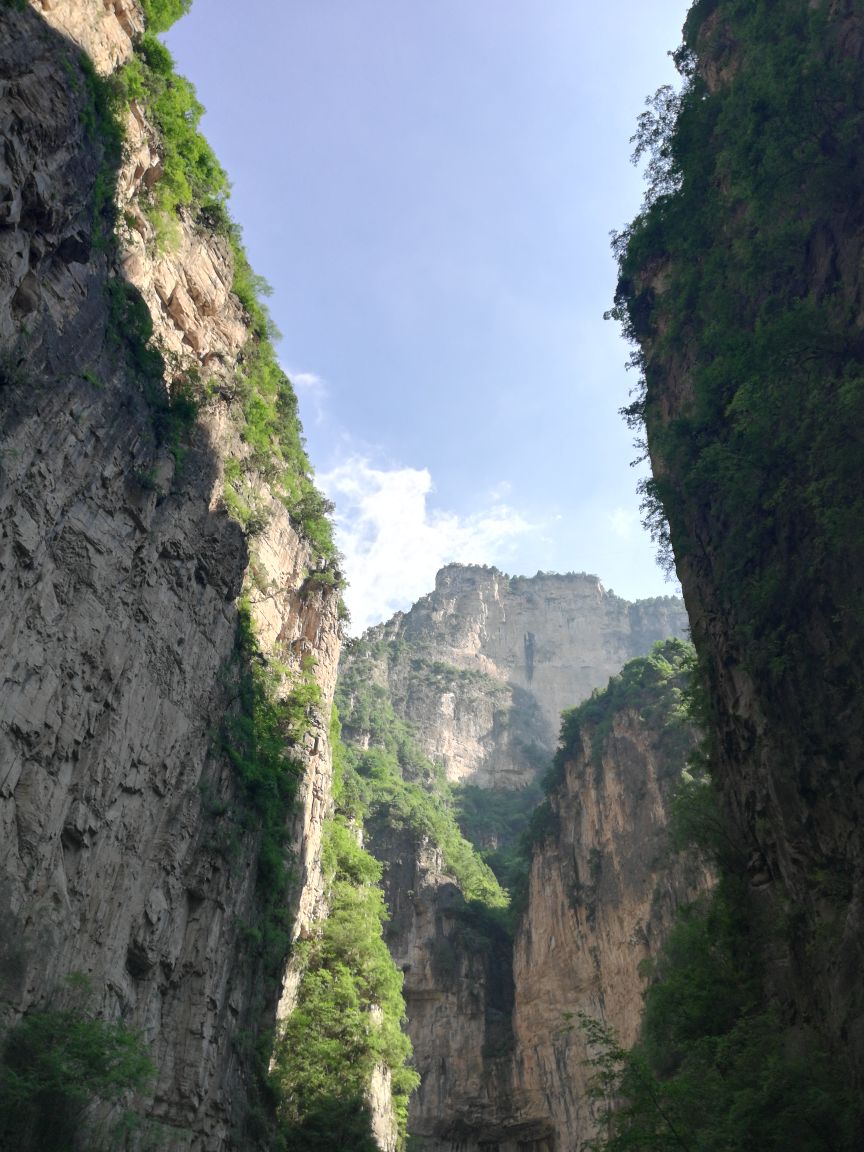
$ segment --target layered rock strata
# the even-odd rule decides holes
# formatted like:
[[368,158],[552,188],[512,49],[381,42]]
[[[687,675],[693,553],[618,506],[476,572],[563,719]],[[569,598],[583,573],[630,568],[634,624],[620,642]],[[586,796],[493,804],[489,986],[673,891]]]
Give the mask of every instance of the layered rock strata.
[[668,832],[670,800],[693,734],[679,731],[670,747],[670,730],[655,721],[647,723],[636,710],[623,710],[614,715],[607,734],[585,725],[564,759],[564,780],[551,797],[551,830],[533,852],[526,912],[517,930],[514,954],[514,1051],[512,1092],[515,1116],[546,1118],[552,1133],[548,1148],[578,1150],[597,1134],[599,1116],[591,1092],[591,1056],[578,1016],[582,1013],[607,1025],[625,1048],[637,1040],[649,967],[675,921],[676,911],[710,887],[711,871],[694,855],[673,853]]
[[[223,459],[244,453],[228,399],[217,396],[202,412],[181,461],[154,438],[152,412],[127,366],[105,302],[105,283],[125,272],[140,284],[152,314],[157,342],[186,366],[229,379],[246,334],[242,309],[230,294],[231,260],[223,242],[181,219],[178,246],[165,256],[130,224],[120,266],[94,233],[94,188],[104,159],[88,117],[88,82],[79,64],[78,46],[93,51],[103,72],[122,59],[141,24],[136,5],[76,4],[41,4],[66,37],[51,29],[34,9],[0,8],[0,70],[5,151],[0,172],[0,374],[0,587],[5,609],[0,631],[0,1021],[7,1026],[29,1009],[65,1003],[68,976],[76,974],[91,988],[91,1009],[142,1031],[158,1073],[151,1095],[136,1105],[164,1150],[253,1148],[254,1136],[243,1133],[249,1066],[241,1038],[273,1022],[279,983],[265,977],[253,939],[259,911],[256,881],[258,838],[254,825],[236,818],[240,799],[232,768],[218,750],[220,725],[236,694],[237,599],[248,573],[250,543],[221,503]],[[328,717],[339,649],[336,593],[309,580],[316,558],[262,478],[253,481],[265,526],[255,545],[256,582],[248,588],[261,649],[295,670],[311,654],[322,700],[297,755],[304,765],[299,809],[292,837],[304,880],[300,916],[307,922],[316,914],[321,822],[329,802]],[[119,186],[132,218],[137,190],[155,161],[152,132],[138,123],[149,142],[147,163],[134,133]]]
[[[544,1048],[544,1029],[554,1044],[575,996],[568,965],[582,948],[610,964],[609,986],[634,978],[633,988],[615,993],[632,1007],[641,994],[634,968],[645,951],[628,943],[649,917],[653,876],[645,880],[641,851],[654,852],[669,790],[650,776],[665,771],[648,750],[632,753],[633,765],[611,765],[608,787],[595,801],[604,818],[597,828],[565,828],[561,845],[549,845],[549,861],[535,860],[534,898],[539,906],[520,943],[515,984],[512,940],[494,917],[475,919],[434,843],[378,815],[368,827],[370,849],[385,863],[385,890],[391,914],[387,943],[403,972],[408,1024],[421,1083],[411,1102],[409,1130],[423,1152],[473,1152],[490,1147],[535,1152],[568,1148],[576,1124],[589,1123],[582,1073],[572,1094],[565,1079],[582,1057],[573,1040],[556,1079],[553,1053]],[[562,704],[574,705],[605,684],[628,658],[646,653],[657,640],[686,631],[687,623],[681,602],[671,598],[632,605],[608,593],[594,576],[576,575],[511,578],[491,568],[451,565],[438,574],[435,591],[346,651],[342,661],[382,691],[430,759],[443,765],[450,782],[495,789],[520,789],[548,768],[557,742]],[[639,859],[616,879],[617,855],[606,882],[620,906],[588,941],[570,898],[575,837],[584,853],[609,850],[622,855],[631,836]],[[603,979],[592,970],[580,973],[581,1006],[591,1011],[603,997],[589,982]],[[370,735],[355,724],[350,698],[343,709],[344,736],[363,747]],[[527,989],[538,978],[549,1006],[542,1010]],[[636,959],[612,958],[619,937]],[[539,959],[550,934],[558,941],[554,957]],[[564,805],[562,826],[575,818],[576,798]],[[557,959],[562,996],[557,1002],[551,992]],[[616,1010],[614,1022],[632,1031],[633,1020]],[[651,929],[658,938],[668,921],[658,913]],[[651,800],[643,818],[639,811],[639,796]],[[541,886],[548,878],[549,902],[544,904]],[[563,1102],[554,1105],[551,1095],[560,1090]],[[560,865],[568,878],[551,876]],[[525,939],[537,940],[534,953]]]
[[365,635],[370,645],[379,649],[380,659],[370,661],[367,673],[386,688],[397,713],[411,725],[427,757],[444,765],[449,781],[501,788],[522,788],[537,776],[538,766],[555,751],[562,710],[578,704],[615,674],[629,658],[647,653],[655,641],[687,634],[688,623],[683,603],[672,596],[630,603],[605,590],[598,577],[582,574],[539,574],[534,577],[511,577],[493,568],[452,564],[437,573],[435,591]]

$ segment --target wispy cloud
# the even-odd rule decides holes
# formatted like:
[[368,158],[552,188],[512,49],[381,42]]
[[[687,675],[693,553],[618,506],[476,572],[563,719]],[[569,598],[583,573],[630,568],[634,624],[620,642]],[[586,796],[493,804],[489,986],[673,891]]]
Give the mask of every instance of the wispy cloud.
[[636,536],[640,527],[639,517],[636,511],[617,506],[610,516],[609,525],[614,534],[624,540],[630,540]]
[[325,421],[327,413],[327,402],[329,394],[326,382],[316,374],[311,372],[288,373],[300,401],[303,416],[311,409],[315,423],[320,424]]
[[515,540],[537,528],[510,506],[499,502],[469,517],[428,508],[427,500],[434,487],[429,470],[406,467],[376,468],[365,457],[355,456],[317,478],[321,488],[336,505],[336,541],[345,558],[345,569],[350,585],[345,598],[352,617],[352,631],[356,633],[402,609],[432,589],[437,568],[451,561],[503,564]]

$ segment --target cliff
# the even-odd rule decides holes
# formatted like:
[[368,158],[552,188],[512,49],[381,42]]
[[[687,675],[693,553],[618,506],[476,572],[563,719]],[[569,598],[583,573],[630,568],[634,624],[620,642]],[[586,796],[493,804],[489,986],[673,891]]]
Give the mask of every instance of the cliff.
[[862,86],[864,27],[859,5],[843,2],[756,4],[702,1],[692,7],[677,58],[685,81],[680,95],[662,91],[642,120],[639,149],[653,161],[646,208],[617,241],[622,268],[616,305],[643,372],[643,393],[629,414],[646,428],[654,476],[646,492],[657,535],[672,547],[701,661],[714,770],[770,943],[763,943],[769,993],[785,1020],[812,1027],[847,1068],[839,1074],[860,1085],[864,1060],[861,761],[862,582],[861,486],[862,368],[862,224],[864,217]]
[[526,909],[516,930],[513,969],[515,991],[512,1101],[515,1117],[547,1121],[547,1148],[579,1150],[596,1136],[604,1118],[593,1093],[591,1060],[595,1053],[580,1022],[580,1014],[602,1022],[625,1047],[636,1042],[641,1029],[644,994],[655,962],[681,910],[712,885],[712,870],[698,853],[675,851],[668,827],[673,797],[697,734],[682,714],[682,691],[687,687],[686,654],[674,641],[645,660],[631,661],[602,695],[565,715],[554,783],[534,837]]
[[[501,1150],[563,1148],[589,1133],[582,1046],[565,1036],[561,1053],[554,1046],[575,1006],[602,1012],[608,1000],[610,1022],[629,1035],[635,1029],[642,983],[635,974],[639,960],[655,949],[671,919],[671,909],[700,883],[668,863],[660,853],[670,789],[683,764],[683,753],[664,759],[663,715],[653,729],[636,714],[618,717],[619,729],[596,754],[607,758],[596,772],[582,758],[568,787],[554,802],[561,807],[561,838],[539,847],[533,862],[526,920],[514,947],[506,894],[483,866],[476,849],[497,869],[500,881],[519,889],[528,881],[517,845],[539,800],[538,777],[551,760],[560,726],[550,718],[562,699],[583,700],[629,657],[687,623],[675,599],[631,605],[605,593],[597,578],[579,575],[511,579],[492,569],[452,565],[439,573],[434,593],[345,649],[337,699],[351,748],[369,848],[384,864],[384,890],[391,916],[386,939],[403,974],[407,1021],[420,1083],[410,1105],[409,1130],[419,1147],[435,1152],[499,1145]],[[597,921],[574,905],[575,870],[608,856],[603,895],[610,903]]]
[[634,656],[646,654],[655,641],[684,634],[689,626],[682,603],[673,597],[630,603],[606,591],[597,577],[581,574],[539,574],[532,578],[507,576],[493,568],[452,564],[438,573],[434,592],[419,601],[407,612],[367,632],[363,659],[370,659],[370,647],[380,646],[380,654],[365,673],[386,690],[398,715],[410,724],[426,756],[443,764],[449,781],[501,789],[525,787],[556,748],[561,711],[586,698]]
[[[0,1023],[6,1031],[34,1010],[116,1022],[145,1042],[156,1075],[129,1103],[142,1124],[138,1138],[168,1149],[254,1148],[261,1133],[249,1117],[258,1093],[257,1057],[247,1039],[274,1025],[289,942],[320,906],[320,832],[329,799],[328,721],[339,649],[338,588],[319,542],[284,495],[284,477],[306,492],[308,473],[287,461],[276,437],[255,454],[239,391],[250,384],[250,349],[259,347],[254,307],[237,297],[238,253],[194,202],[171,207],[171,243],[160,242],[147,194],[161,185],[165,145],[143,94],[114,113],[117,91],[87,66],[82,47],[104,75],[128,61],[145,22],[136,3],[43,3],[0,8],[0,69],[5,153],[0,169],[0,586],[5,608],[0,634]],[[255,518],[239,516],[226,483],[226,462]],[[264,759],[264,723],[279,731],[285,749]],[[127,142],[122,154],[113,124],[118,116]],[[116,186],[119,237],[112,235]]]

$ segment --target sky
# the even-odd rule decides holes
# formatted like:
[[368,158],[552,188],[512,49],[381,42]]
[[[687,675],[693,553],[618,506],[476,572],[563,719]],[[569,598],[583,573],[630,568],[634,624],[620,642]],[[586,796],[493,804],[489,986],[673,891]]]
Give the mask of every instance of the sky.
[[677,46],[687,4],[676,0],[369,0],[199,0],[166,37],[179,71],[193,81],[207,112],[201,125],[232,181],[231,212],[241,225],[252,266],[273,286],[269,307],[282,336],[278,354],[298,393],[307,445],[319,485],[336,504],[337,543],[344,555],[353,634],[431,591],[436,570],[449,561],[492,564],[512,574],[587,570],[626,599],[677,593],[654,562],[654,546],[641,526],[632,436],[618,413],[636,382],[625,369],[629,353],[615,322],[602,319],[612,300],[616,275],[608,235],[638,212],[644,186],[629,144],[646,97],[675,76],[668,53]]

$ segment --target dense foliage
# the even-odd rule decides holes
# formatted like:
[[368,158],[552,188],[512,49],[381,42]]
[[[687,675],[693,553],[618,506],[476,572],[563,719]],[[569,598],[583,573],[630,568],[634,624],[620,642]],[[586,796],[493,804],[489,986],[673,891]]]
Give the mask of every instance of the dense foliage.
[[558,825],[553,795],[563,784],[567,764],[587,750],[598,770],[601,766],[601,758],[615,718],[625,711],[634,711],[658,736],[658,746],[664,754],[663,759],[673,771],[683,765],[691,752],[693,742],[692,707],[694,653],[691,645],[677,638],[655,643],[650,655],[630,660],[617,675],[611,677],[605,690],[597,690],[582,704],[563,713],[558,752],[541,782],[546,798],[532,811],[527,831],[523,834],[521,851],[529,860],[534,845],[553,835]]
[[95,1126],[91,1108],[98,1103],[116,1102],[147,1085],[154,1072],[142,1038],[119,1023],[108,1023],[76,1010],[33,1011],[7,1033],[0,1044],[0,1149],[17,1152],[66,1152],[85,1145],[92,1150],[116,1147],[117,1129],[111,1124],[102,1132]]
[[159,179],[148,193],[151,216],[169,232],[176,226],[176,214],[180,208],[194,207],[200,214],[222,210],[229,190],[227,176],[198,128],[203,111],[190,82],[175,72],[173,60],[167,48],[149,31],[138,42],[135,53],[119,74],[118,83],[126,102],[134,101],[146,110],[147,117],[157,131],[161,165]]
[[332,729],[337,813],[327,826],[322,862],[328,885],[329,912],[315,937],[297,943],[294,960],[303,968],[295,1008],[283,1027],[275,1046],[272,1079],[278,1097],[280,1145],[287,1152],[340,1152],[344,1148],[377,1152],[371,1133],[367,1094],[375,1067],[391,1070],[393,1099],[402,1141],[405,1137],[408,1097],[419,1079],[409,1066],[410,1043],[400,1027],[404,1014],[401,973],[396,969],[381,933],[387,915],[380,887],[381,865],[359,845],[359,828],[341,804],[345,793],[345,754],[336,720]]
[[442,768],[424,757],[407,724],[396,715],[385,688],[372,680],[365,657],[373,655],[364,640],[351,643],[351,661],[344,664],[337,691],[340,711],[352,733],[367,735],[369,747],[362,749],[349,741],[346,746],[345,805],[358,820],[382,811],[392,827],[407,826],[421,840],[428,840],[441,850],[445,868],[456,880],[465,898],[493,907],[506,907],[507,895],[473,845],[462,835],[456,817],[456,804]]
[[[847,1074],[840,1061],[830,1056],[815,1030],[790,1023],[768,993],[762,958],[775,942],[776,926],[763,920],[741,862],[725,851],[720,858],[720,880],[713,894],[684,910],[664,947],[647,992],[641,1040],[632,1051],[623,1050],[609,1031],[595,1020],[582,1017],[594,1069],[594,1095],[604,1121],[602,1134],[591,1146],[599,1152],[851,1152],[858,1148],[864,1117],[860,1098],[847,1089]],[[688,826],[693,833],[707,815],[702,848],[712,852],[720,819],[710,783],[696,782],[683,806],[697,802],[697,811],[689,813]]]
[[460,831],[492,871],[502,888],[509,893],[512,923],[522,908],[527,889],[530,854],[526,849],[526,838],[533,813],[544,797],[538,780],[524,788],[494,790],[469,784],[451,786],[454,809]]
[[[840,709],[861,690],[861,661],[850,652],[848,622],[862,617],[862,584],[845,579],[864,559],[864,489],[860,483],[864,436],[864,359],[854,286],[843,263],[856,257],[837,248],[837,233],[859,235],[864,216],[864,74],[856,60],[845,57],[826,2],[773,4],[765,0],[701,0],[692,8],[676,58],[684,81],[680,92],[662,88],[640,120],[636,155],[647,157],[649,187],[643,212],[616,239],[621,272],[615,312],[632,341],[643,343],[633,358],[643,372],[640,394],[627,413],[636,427],[646,420],[656,475],[646,485],[646,509],[657,539],[673,546],[678,561],[709,566],[719,602],[728,614],[740,659],[764,685],[802,682],[816,653],[808,629],[818,608],[826,638],[840,658],[831,672],[830,691]],[[796,706],[805,739],[825,744],[826,707],[818,692],[797,691]],[[670,388],[679,394],[673,419],[667,419]]]
[[560,772],[568,758],[581,748],[581,733],[587,730],[595,762],[600,756],[615,716],[625,711],[637,712],[645,724],[659,732],[664,748],[671,752],[673,745],[680,745],[681,752],[686,753],[690,739],[688,695],[695,654],[691,645],[679,639],[671,638],[656,643],[648,656],[636,658],[625,664],[620,673],[611,677],[605,689],[596,691],[578,707],[563,712],[559,751],[555,763]]
[[[722,1145],[714,1119],[691,1147],[851,1148],[842,1087],[852,1076],[839,1057],[832,1064],[801,1021],[829,1032],[838,1052],[855,1045],[856,1026],[840,1029],[839,1014],[861,1012],[847,954],[860,954],[860,930],[849,913],[860,821],[855,785],[864,737],[860,701],[864,660],[864,585],[857,576],[864,564],[864,354],[860,318],[861,237],[864,232],[864,73],[861,68],[859,7],[806,0],[698,0],[691,9],[676,59],[683,78],[680,92],[660,90],[639,122],[636,157],[647,158],[648,191],[642,212],[616,240],[620,271],[615,313],[634,344],[642,382],[627,417],[646,433],[655,471],[645,490],[649,524],[675,560],[699,610],[694,616],[706,730],[714,734],[713,758],[735,822],[722,813],[714,818],[715,843],[746,843],[774,880],[763,901],[774,908],[774,922],[756,930],[754,906],[746,899],[735,904],[737,925],[787,996],[771,999],[761,974],[753,1005],[738,1005],[738,1024],[719,1039],[710,1021],[681,1058],[682,1075],[713,1047],[714,1054],[691,1083],[704,1082],[706,1117],[714,1116],[708,1097],[719,1082],[739,1086],[725,1101],[763,1140],[731,1134]],[[731,899],[742,865],[726,862],[719,900]],[[806,1045],[813,1065],[810,1093],[794,1066]]]
[[[794,909],[789,909],[787,922],[778,923],[752,888],[746,851],[728,821],[711,777],[712,739],[689,751],[689,769],[682,774],[672,806],[671,831],[676,849],[696,849],[710,861],[719,881],[712,892],[679,913],[677,922],[650,971],[640,1038],[633,1050],[624,1050],[601,1021],[581,1015],[594,1073],[593,1093],[602,1130],[590,1146],[597,1152],[829,1152],[853,1152],[864,1119],[860,1100],[846,1089],[847,1074],[840,1061],[830,1056],[816,1030],[788,1019],[765,971],[765,957],[782,949],[785,934],[795,931]],[[595,753],[610,729],[613,716],[633,709],[661,731],[675,762],[686,760],[693,722],[705,721],[706,703],[690,645],[674,640],[656,645],[649,658],[629,662],[606,690],[565,715],[557,770],[587,744]]]
[[229,810],[219,805],[210,812],[220,820],[220,833],[228,850],[239,833],[252,832],[259,838],[257,883],[260,911],[259,923],[249,930],[270,975],[277,975],[290,947],[292,917],[289,896],[290,876],[286,862],[289,823],[302,770],[296,759],[296,748],[308,729],[311,710],[320,704],[320,690],[314,681],[311,667],[304,668],[298,679],[276,660],[263,658],[254,634],[248,602],[242,600],[238,606],[238,632],[232,669],[236,701],[223,722],[220,746],[234,768],[239,788],[239,804]]
[[139,0],[144,13],[147,30],[154,34],[166,31],[172,25],[191,8],[192,0]]

